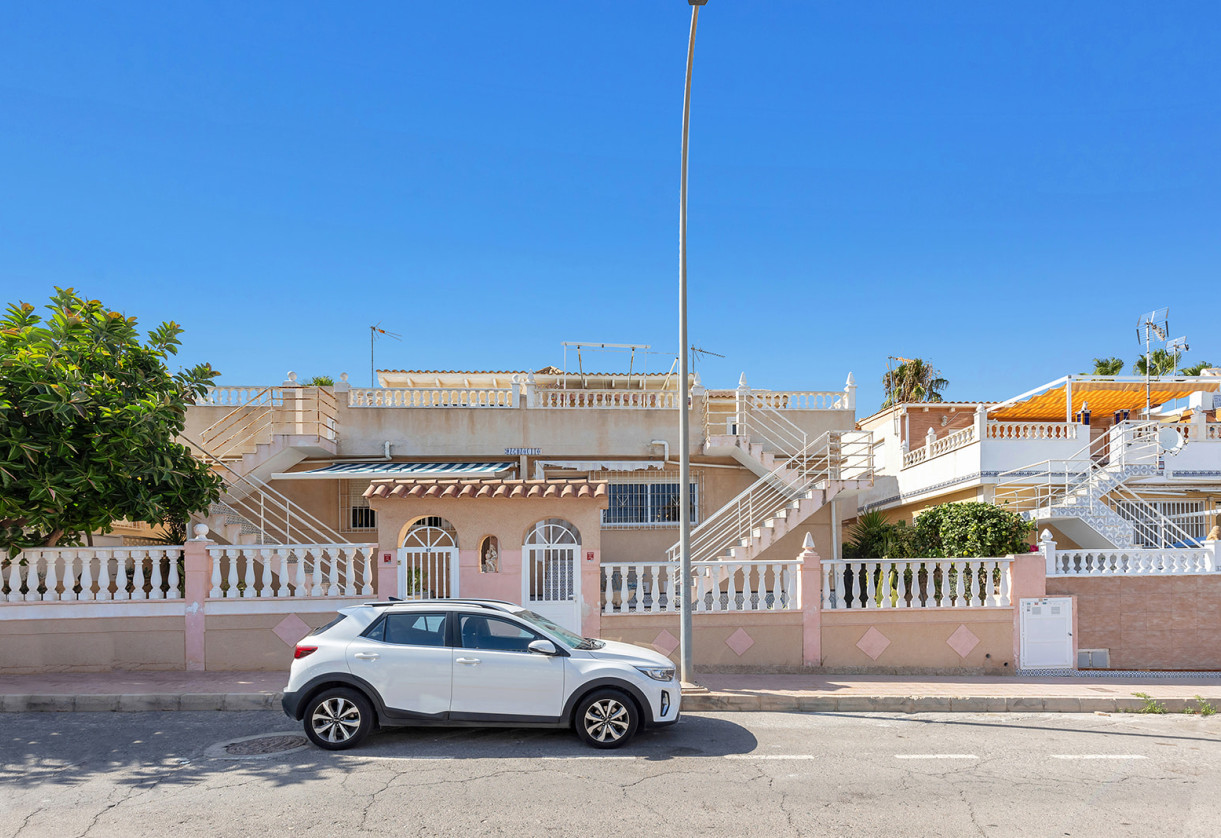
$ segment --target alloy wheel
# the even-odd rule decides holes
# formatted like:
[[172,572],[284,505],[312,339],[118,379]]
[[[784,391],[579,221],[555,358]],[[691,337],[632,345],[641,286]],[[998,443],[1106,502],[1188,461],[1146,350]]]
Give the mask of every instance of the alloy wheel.
[[320,738],[332,743],[341,743],[351,738],[359,729],[361,722],[360,709],[351,701],[342,697],[334,697],[319,703],[311,718],[311,726]]
[[589,706],[584,717],[584,724],[587,734],[596,741],[606,743],[617,741],[627,733],[631,723],[629,710],[619,701],[608,697],[596,701]]

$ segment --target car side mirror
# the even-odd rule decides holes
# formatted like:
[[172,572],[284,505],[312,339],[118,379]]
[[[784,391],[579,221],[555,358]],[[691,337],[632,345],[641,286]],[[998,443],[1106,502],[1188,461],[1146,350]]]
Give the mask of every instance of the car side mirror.
[[558,654],[557,648],[551,641],[544,639],[539,639],[530,643],[527,648],[529,652],[549,656],[554,656]]

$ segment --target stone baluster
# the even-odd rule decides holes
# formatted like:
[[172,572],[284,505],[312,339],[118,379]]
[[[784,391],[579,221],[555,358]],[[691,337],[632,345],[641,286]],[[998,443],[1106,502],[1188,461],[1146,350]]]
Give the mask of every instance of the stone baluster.
[[831,563],[831,568],[834,575],[833,581],[835,594],[835,601],[834,608],[839,609],[844,609],[849,607],[846,597],[845,575],[848,569],[853,566],[851,562],[840,562],[836,561]]
[[[273,573],[276,549],[262,546],[258,549],[258,554],[261,560],[257,572],[256,587],[253,595],[260,597],[275,597],[273,582]],[[253,564],[253,554],[248,559],[248,566]]]
[[168,561],[167,566],[167,589],[165,595],[167,599],[177,599],[182,598],[182,594],[179,589],[181,582],[180,574],[178,564],[179,558],[182,554],[180,550],[167,550],[167,557]]
[[600,567],[602,598],[602,610],[604,614],[609,614],[613,613],[613,598],[612,583],[614,566],[605,564]]
[[166,557],[168,551],[161,549],[150,549],[149,553],[150,565],[150,582],[149,599],[156,600],[166,599],[166,575],[162,570],[162,559]]
[[[821,595],[820,606],[822,610],[827,610],[831,608],[831,586],[830,588],[831,577],[834,573],[834,567],[833,563],[827,563],[826,568],[826,572],[821,572]],[[812,545],[812,538],[807,532],[807,539]]]
[[58,555],[53,552],[46,557],[45,570],[45,578],[44,585],[45,591],[42,597],[43,601],[59,601],[57,567],[58,559]]
[[[128,593],[128,579],[126,569],[126,562],[129,552],[125,550],[115,550],[110,555],[115,559],[114,590],[112,595],[110,592],[109,579],[104,586],[108,599],[119,601],[142,598]],[[100,562],[103,566],[108,568],[109,562],[109,556],[101,555]],[[103,586],[99,580],[99,598],[101,598]]]
[[[144,600],[148,598],[145,588],[146,581],[144,569],[144,563],[145,551],[132,551],[133,566],[132,579],[132,599]],[[126,561],[126,556],[120,560],[125,567]]]
[[373,568],[376,561],[377,551],[377,545],[366,545],[360,550],[363,557],[363,564],[362,583],[360,593],[363,596],[371,596],[374,594],[373,585]]
[[[223,549],[209,549],[208,553],[211,563],[211,586],[208,594],[209,598],[219,598],[223,596],[222,587],[221,564],[221,560],[223,553]],[[206,538],[206,532],[201,536]]]
[[227,562],[226,573],[226,590],[224,595],[229,598],[237,598],[243,595],[240,586],[239,566],[242,553],[241,548],[226,547],[223,552]]
[[81,568],[79,600],[88,601],[95,601],[95,596],[93,589],[94,580],[92,568],[92,561],[93,555],[92,551],[83,551],[69,551],[64,555],[74,555],[80,559]]
[[[25,581],[27,590],[24,596],[24,601],[37,601],[41,599],[38,589],[39,567],[44,561],[49,563],[55,554],[54,550],[49,551],[31,552],[27,558]],[[19,590],[14,587],[14,591]]]
[[[346,572],[345,584],[343,588],[344,595],[349,596],[355,596],[358,591],[356,584],[356,548],[347,548],[342,552],[346,553]],[[453,593],[447,590],[448,595]]]
[[[290,562],[295,558],[295,576],[292,587],[292,595],[295,597],[303,597],[307,595],[307,583],[305,562],[305,558],[301,550],[296,548],[286,548],[285,552],[288,556]],[[406,592],[399,592],[399,596],[406,597]]]

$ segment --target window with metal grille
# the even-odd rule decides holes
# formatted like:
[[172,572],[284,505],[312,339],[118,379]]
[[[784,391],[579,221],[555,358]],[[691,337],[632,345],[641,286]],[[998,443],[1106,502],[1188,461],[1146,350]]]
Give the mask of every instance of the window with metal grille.
[[[677,526],[680,521],[680,491],[678,482],[651,481],[617,481],[612,478],[608,490],[609,506],[602,513],[602,527],[640,528],[667,527]],[[690,519],[693,526],[698,523],[698,485],[694,480],[690,485],[689,502]]]
[[[1149,500],[1146,507],[1128,501],[1120,501],[1117,505],[1118,513],[1133,524],[1136,544],[1144,548],[1161,548],[1179,546],[1195,546],[1191,543],[1202,542],[1210,525],[1211,517],[1204,514],[1204,501],[1184,500]],[[1152,507],[1159,515],[1150,515],[1147,507]]]
[[342,482],[340,516],[341,530],[347,532],[355,532],[377,530],[376,512],[370,508],[367,498],[363,497],[364,492],[368,489],[371,481],[350,480]]

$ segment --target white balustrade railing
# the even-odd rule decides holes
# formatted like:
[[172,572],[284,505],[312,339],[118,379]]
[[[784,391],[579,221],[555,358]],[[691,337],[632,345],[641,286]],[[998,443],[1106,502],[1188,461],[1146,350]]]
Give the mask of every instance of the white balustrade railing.
[[931,559],[880,559],[823,561],[821,603],[825,610],[863,609],[988,608],[1011,606],[1011,558],[969,558]]
[[1214,548],[1211,543],[1199,548],[1065,550],[1052,549],[1048,564],[1048,576],[1060,576],[1079,577],[1210,574],[1218,571]]
[[354,408],[383,407],[442,408],[456,407],[479,408],[511,408],[515,406],[514,390],[510,388],[418,387],[414,388],[394,388],[350,389],[348,396],[348,406]]
[[779,410],[840,410],[849,409],[849,395],[844,391],[769,391],[751,390],[749,397],[754,407],[768,407]]
[[376,544],[318,544],[314,545],[254,545],[210,546],[208,550],[211,566],[209,598],[240,598],[329,597],[367,597],[373,594],[372,579],[376,553]]
[[208,388],[204,395],[196,400],[195,404],[207,406],[223,406],[234,407],[243,406],[263,399],[268,391],[280,389],[266,386],[216,386]]
[[964,447],[976,442],[975,427],[972,426],[956,431],[941,438],[932,440],[916,450],[906,452],[903,456],[903,467],[906,468]]
[[1209,440],[1221,440],[1221,424],[1214,423],[1210,423],[1205,426],[1206,430],[1205,434],[1205,438]]
[[674,409],[678,403],[678,393],[670,391],[626,390],[603,389],[599,390],[567,389],[548,389],[535,391],[536,406],[542,408],[594,408],[617,409]]
[[0,602],[136,601],[178,599],[182,597],[181,547],[106,547],[36,548],[23,551],[14,558],[0,563]]
[[987,439],[1022,440],[1077,439],[1079,424],[1066,422],[1023,422],[989,421],[986,426],[985,435]]
[[971,426],[950,434],[934,441],[930,447],[930,457],[936,457],[973,443],[975,439],[975,427]]
[[[799,611],[801,607],[800,571],[803,564],[797,560],[785,562],[748,561],[724,561],[694,562],[692,586],[694,613]],[[606,563],[601,566],[601,605],[604,614],[630,614],[675,613],[682,610],[681,575],[680,565],[675,562],[635,562],[631,563]]]

